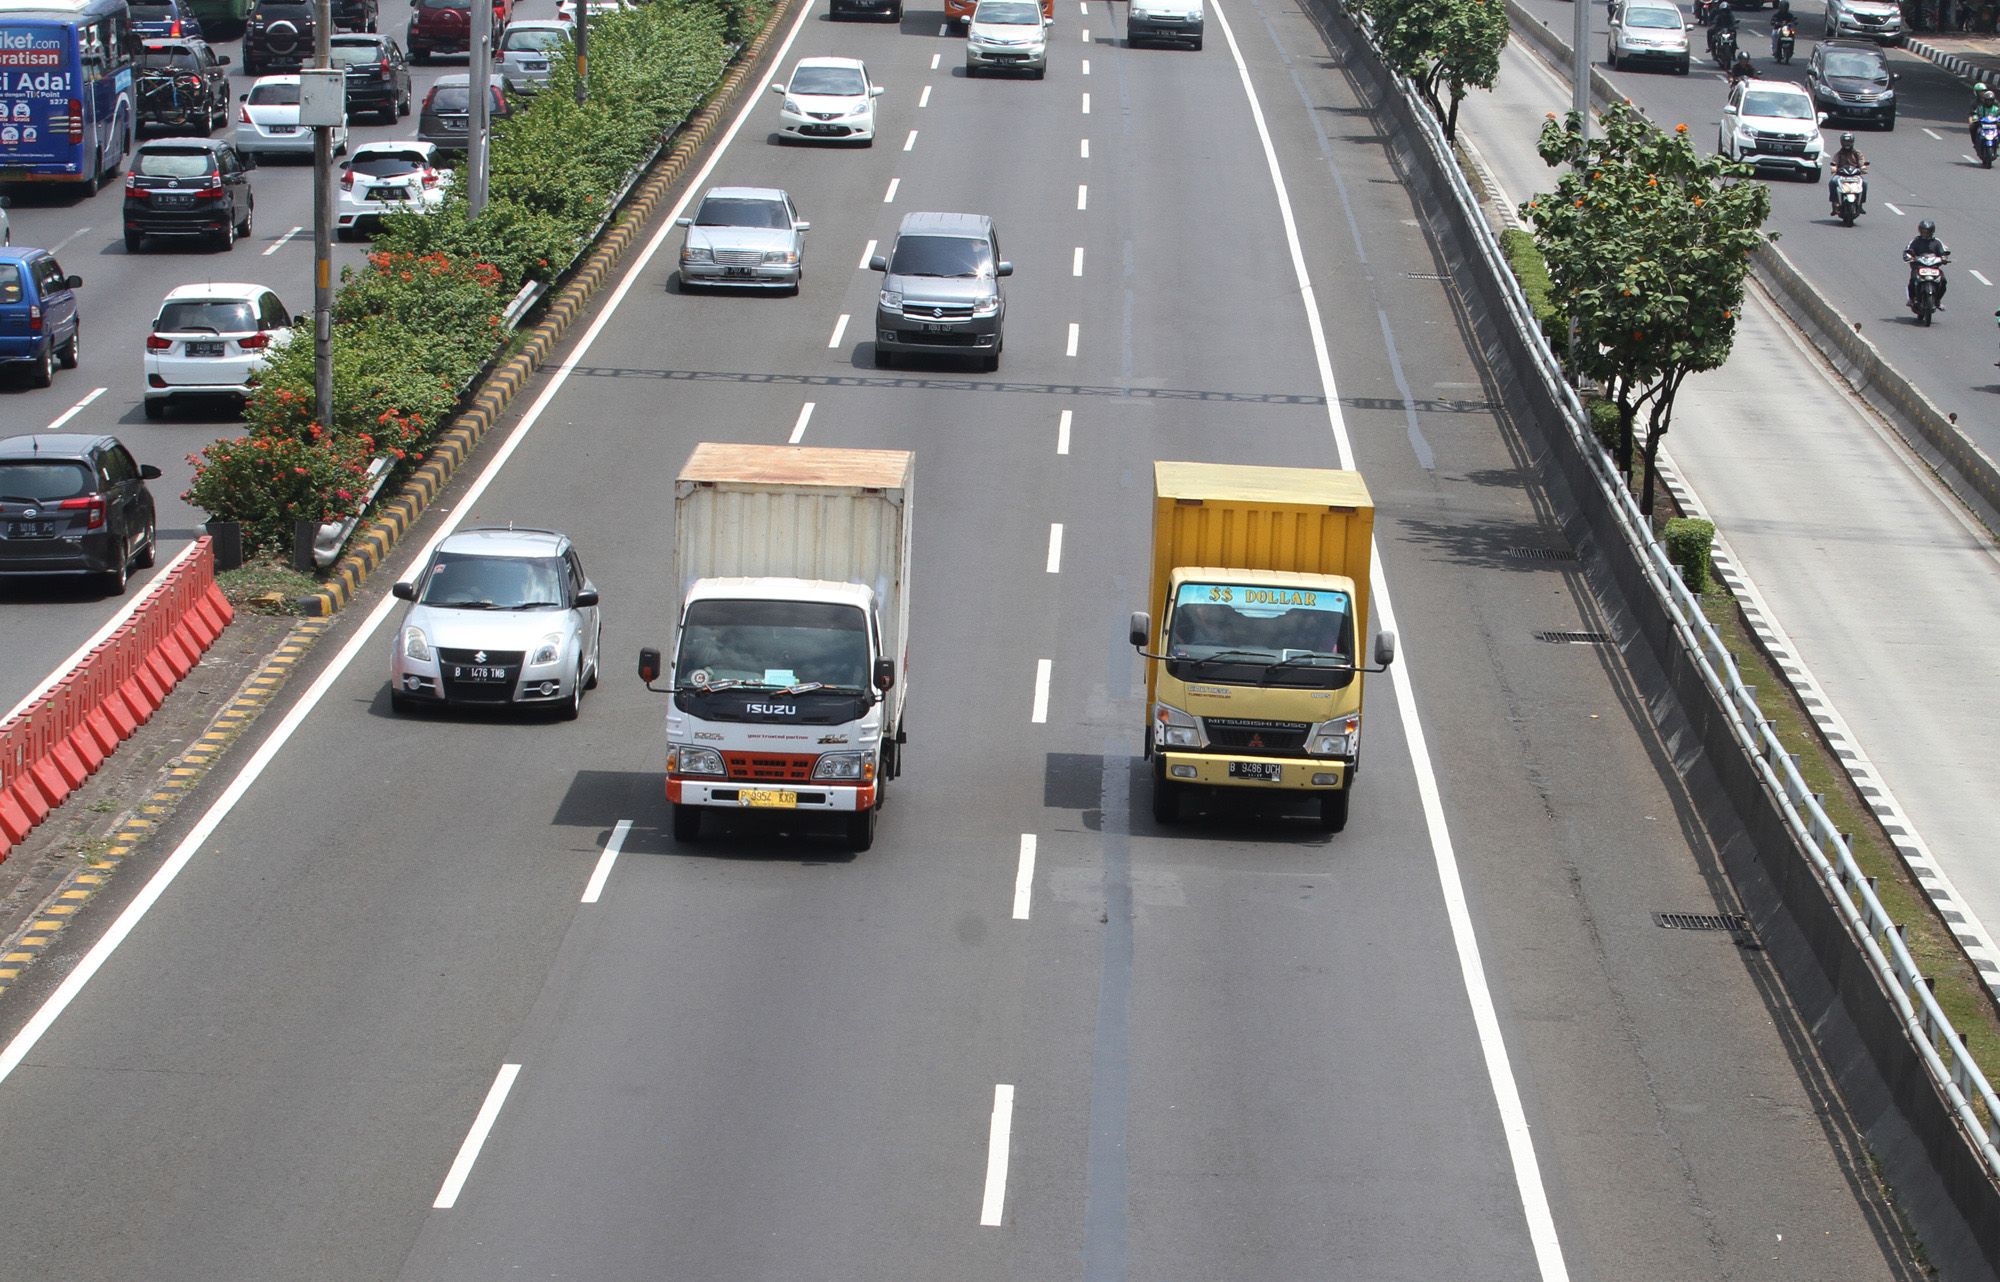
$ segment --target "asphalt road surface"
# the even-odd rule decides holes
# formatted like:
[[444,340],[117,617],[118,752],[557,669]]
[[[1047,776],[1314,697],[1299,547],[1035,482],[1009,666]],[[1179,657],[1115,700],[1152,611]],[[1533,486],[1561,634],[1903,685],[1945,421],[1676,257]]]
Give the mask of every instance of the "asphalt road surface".
[[[576,723],[389,712],[387,570],[337,624],[254,737],[75,926],[63,949],[0,1000],[2,1278],[888,1278],[1914,1278],[1848,1119],[1766,962],[1722,933],[1660,930],[1652,913],[1729,909],[1730,893],[1616,654],[1533,638],[1601,623],[1563,548],[1521,441],[1495,419],[1484,373],[1371,121],[1308,21],[1278,0],[1213,0],[1205,51],[1124,48],[1122,6],[1059,0],[1047,80],[966,79],[939,11],[911,8],[898,27],[804,19],[787,56],[857,53],[887,88],[872,149],[775,146],[775,99],[761,94],[708,181],[786,186],[813,227],[799,298],[685,296],[671,275],[678,234],[656,239],[541,391],[524,395],[497,466],[443,498],[422,529],[510,519],[565,528],[603,593],[609,670]],[[856,857],[803,822],[738,823],[685,847],[665,833],[660,702],[627,673],[639,645],[666,640],[672,612],[670,478],[701,439],[914,449],[917,460],[909,752],[872,851]],[[1122,634],[1145,583],[1150,463],[1159,457],[1333,467],[1347,440],[1379,503],[1380,580],[1404,643],[1395,676],[1370,679],[1367,762],[1347,832],[1330,838],[1300,818],[1227,807],[1166,830],[1151,823],[1139,751],[1143,675]],[[879,278],[859,266],[908,210],[990,212],[1015,271],[998,377],[941,364],[877,372],[867,330]],[[1053,665],[1046,721],[1031,718],[1038,661]],[[1325,324],[1326,382],[1302,299]]]

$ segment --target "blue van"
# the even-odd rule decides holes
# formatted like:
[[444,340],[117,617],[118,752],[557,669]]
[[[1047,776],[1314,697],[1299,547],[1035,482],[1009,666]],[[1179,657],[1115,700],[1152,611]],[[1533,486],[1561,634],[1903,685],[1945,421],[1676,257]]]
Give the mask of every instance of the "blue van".
[[53,256],[43,249],[0,248],[0,364],[26,364],[31,386],[46,387],[52,383],[55,367],[75,368],[78,362],[80,320],[75,290],[82,284],[80,276],[66,276]]

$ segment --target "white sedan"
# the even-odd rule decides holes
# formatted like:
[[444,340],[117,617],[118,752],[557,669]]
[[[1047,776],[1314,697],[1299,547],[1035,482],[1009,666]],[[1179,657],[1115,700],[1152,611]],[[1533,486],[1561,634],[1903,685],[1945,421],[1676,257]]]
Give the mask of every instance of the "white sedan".
[[277,295],[268,288],[250,283],[212,282],[179,287],[168,294],[146,340],[144,410],[147,419],[162,419],[171,401],[223,397],[241,402],[251,393],[250,377],[265,364],[272,350],[291,338],[293,318]]
[[417,140],[362,143],[342,166],[337,202],[336,235],[343,240],[380,224],[382,215],[393,212],[429,212],[442,204],[453,175],[451,170],[440,168],[435,144]]
[[[240,153],[260,156],[281,153],[311,154],[313,147],[313,129],[300,125],[300,76],[294,74],[261,76],[239,100],[239,113],[233,141]],[[332,128],[334,155],[344,154],[348,144],[348,127],[344,123]]]
[[788,83],[772,82],[769,90],[784,97],[780,118],[780,134],[784,138],[858,141],[872,145],[875,134],[875,109],[873,100],[884,92],[870,81],[864,64],[858,59],[835,57],[810,57],[799,60]]

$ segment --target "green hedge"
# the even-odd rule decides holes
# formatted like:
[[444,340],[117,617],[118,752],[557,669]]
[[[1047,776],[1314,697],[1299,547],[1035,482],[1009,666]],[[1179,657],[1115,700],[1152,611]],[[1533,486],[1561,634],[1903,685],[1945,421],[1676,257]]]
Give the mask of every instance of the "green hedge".
[[313,421],[313,343],[303,329],[259,374],[243,437],[216,442],[192,457],[196,477],[183,498],[218,519],[242,522],[246,551],[283,552],[299,520],[332,521],[358,514],[362,505],[356,481],[373,456],[395,456],[392,484],[420,462],[423,445],[447,422],[465,388],[506,341],[500,318],[513,293],[527,280],[553,281],[583,252],[625,180],[698,105],[739,46],[751,37],[774,0],[655,0],[632,11],[592,18],[589,103],[575,103],[575,58],[567,45],[553,53],[549,86],[495,125],[487,209],[468,224],[461,180],[433,213],[391,215],[363,270],[343,269],[333,339],[333,423]]
[[1500,245],[1545,335],[1559,352],[1566,349],[1568,322],[1565,312],[1552,300],[1553,287],[1544,256],[1531,233],[1520,229],[1510,229],[1500,233]]
[[1710,584],[1712,548],[1716,527],[1709,521],[1690,518],[1674,518],[1666,522],[1664,538],[1669,559],[1680,571],[1687,588],[1698,595],[1704,593]]

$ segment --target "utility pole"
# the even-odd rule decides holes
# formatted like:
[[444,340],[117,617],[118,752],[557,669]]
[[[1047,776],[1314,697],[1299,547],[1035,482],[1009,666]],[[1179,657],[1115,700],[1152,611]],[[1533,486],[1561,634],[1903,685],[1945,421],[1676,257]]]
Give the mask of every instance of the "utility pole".
[[[331,265],[333,231],[332,138],[334,125],[314,124],[314,288],[315,420],[323,426],[332,427],[333,405],[331,366],[331,312],[333,300]],[[331,0],[316,0],[314,68],[323,71],[331,68],[330,39],[333,25]],[[344,83],[341,97],[344,112]]]
[[1589,40],[1591,33],[1591,0],[1574,0],[1573,53],[1573,109],[1579,118],[1583,139],[1590,137],[1591,109]]
[[575,25],[574,42],[576,54],[576,102],[579,107],[586,104],[588,95],[587,84],[588,0],[575,0],[577,17]]
[[471,33],[468,117],[468,221],[476,220],[483,211],[488,195],[488,161],[490,152],[492,48],[493,44],[493,9],[491,0],[471,0]]

